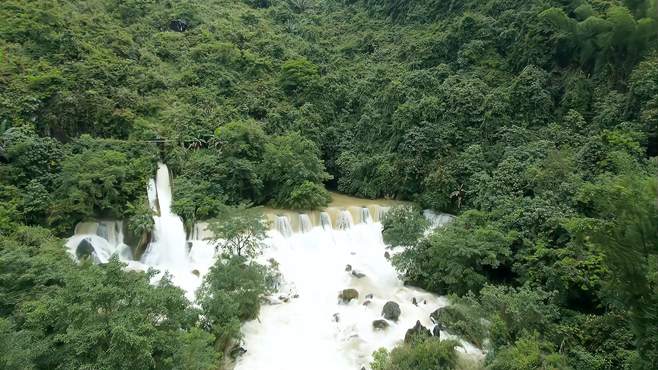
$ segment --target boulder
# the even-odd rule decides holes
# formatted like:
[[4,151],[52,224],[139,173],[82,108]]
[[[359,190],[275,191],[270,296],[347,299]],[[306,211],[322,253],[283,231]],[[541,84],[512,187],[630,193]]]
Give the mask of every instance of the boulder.
[[431,332],[420,323],[420,321],[417,321],[414,327],[407,330],[404,340],[405,343],[411,343],[417,338],[429,337],[432,336]]
[[359,279],[362,278],[364,278],[366,275],[355,270],[352,270],[351,273],[351,275]]
[[352,271],[352,266],[349,264],[347,264],[345,268],[345,271],[348,272]]
[[193,271],[192,269],[192,274],[198,277],[200,276],[200,274],[199,270],[195,269]]
[[412,299],[412,304],[416,306],[418,306],[418,303],[416,298],[414,296]]
[[370,300],[366,300],[363,302],[363,306],[367,306],[371,304],[372,302]]
[[388,301],[384,306],[382,312],[382,316],[388,320],[397,321],[401,313],[401,311],[400,307],[397,303],[392,301]]
[[387,250],[384,254],[384,256],[387,260],[391,258],[389,257],[391,257],[389,252]]
[[432,335],[435,337],[440,339],[440,335],[441,327],[439,325],[435,325],[433,329],[432,330]]
[[374,330],[384,330],[388,328],[389,327],[389,323],[386,320],[380,319],[373,321],[372,324]]
[[237,345],[231,349],[230,354],[231,358],[235,359],[240,356],[246,353],[247,351],[245,348],[239,345]]
[[438,325],[442,331],[443,330],[445,329],[441,323],[441,319],[443,315],[444,317],[445,311],[443,307],[434,311],[430,314],[430,318],[433,323]]
[[367,299],[373,299],[374,295],[371,293],[369,294],[368,294],[364,297]]
[[84,238],[78,245],[76,248],[76,256],[78,259],[82,259],[91,257],[95,251],[93,246],[88,238]]
[[355,289],[350,288],[348,289],[344,289],[344,290],[340,292],[339,297],[344,303],[347,303],[353,299],[357,299],[359,296],[359,292]]
[[177,32],[184,32],[189,28],[189,24],[187,20],[181,19],[170,20],[169,26],[170,30]]

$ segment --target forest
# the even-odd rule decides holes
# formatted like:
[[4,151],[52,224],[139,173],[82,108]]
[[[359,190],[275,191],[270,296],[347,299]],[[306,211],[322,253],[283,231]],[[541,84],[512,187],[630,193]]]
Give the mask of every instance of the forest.
[[[240,323],[257,317],[261,296],[275,285],[275,267],[260,265],[238,252],[221,257],[205,278],[194,305],[166,275],[153,285],[153,274],[126,270],[116,258],[103,265],[71,260],[62,244],[79,222],[99,218],[123,219],[139,236],[154,229],[145,190],[159,160],[167,163],[173,174],[173,209],[187,227],[253,205],[309,211],[327,206],[331,190],[361,198],[406,200],[414,205],[394,210],[383,222],[383,238],[390,246],[404,249],[391,260],[406,283],[450,298],[451,305],[440,313],[447,329],[487,352],[482,368],[497,370],[550,369],[658,369],[658,3],[654,0],[2,0],[0,8],[0,369],[221,369],[231,343],[240,337]],[[453,343],[420,338],[390,350],[376,352],[372,370],[460,369]],[[455,221],[439,230],[428,231],[421,209],[455,214]],[[216,228],[227,235],[260,225],[234,223]]]

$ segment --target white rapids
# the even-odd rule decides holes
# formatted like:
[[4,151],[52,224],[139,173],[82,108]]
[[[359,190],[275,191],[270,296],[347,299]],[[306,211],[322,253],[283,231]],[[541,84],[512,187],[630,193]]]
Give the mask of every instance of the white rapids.
[[[389,207],[372,206],[372,211],[368,207],[334,208],[312,214],[293,214],[294,221],[288,214],[271,215],[273,229],[269,231],[263,255],[258,258],[263,263],[270,259],[277,260],[283,279],[279,291],[270,298],[271,304],[263,305],[258,319],[245,324],[242,329],[246,353],[237,359],[234,370],[355,370],[368,367],[373,352],[383,347],[390,349],[402,342],[407,330],[418,320],[431,331],[430,313],[448,303],[445,298],[414,288],[404,286],[385,254],[386,248],[382,239],[380,222]],[[83,222],[77,226],[75,235],[66,242],[73,257],[83,239],[93,246],[92,255],[97,262],[106,263],[114,253],[133,270],[145,270],[152,267],[161,271],[154,282],[166,271],[170,274],[174,283],[186,291],[187,298],[192,302],[204,276],[215,261],[215,248],[207,241],[210,235],[204,223],[195,225],[187,238],[182,220],[171,211],[172,193],[169,170],[165,164],[159,163],[156,178],[150,181],[147,191],[150,206],[156,213],[151,240],[140,262],[133,260],[132,251],[124,242],[122,221]],[[388,300],[399,304],[402,313],[397,323],[390,321],[386,330],[373,330],[372,322],[381,318],[382,308]],[[426,212],[433,228],[451,221],[453,216]],[[359,293],[358,299],[343,304],[338,297],[341,290],[355,288]],[[460,351],[480,357],[482,352],[463,341]],[[441,338],[452,338],[447,333],[441,332]]]
[[[327,230],[319,225],[309,232],[292,234],[289,238],[276,231],[270,233],[262,260],[275,259],[285,280],[281,290],[276,296],[283,295],[288,297],[299,296],[284,303],[263,306],[259,318],[244,325],[243,330],[246,352],[237,362],[235,370],[353,370],[368,366],[372,352],[382,347],[390,349],[403,340],[407,329],[413,327],[417,320],[431,330],[433,326],[429,317],[430,313],[448,303],[446,299],[421,290],[404,286],[394,269],[384,255],[386,249],[382,239],[380,223],[361,223],[344,227],[340,230]],[[402,312],[398,322],[391,322],[388,329],[381,331],[373,330],[372,321],[382,318],[381,311],[387,300],[399,303]],[[347,304],[340,303],[338,297],[340,290],[354,287],[359,293],[359,298]],[[366,275],[359,279],[345,269],[348,263],[356,271]],[[476,349],[465,343],[461,351],[476,354]],[[370,294],[374,297],[369,299],[365,297]],[[412,304],[414,297],[418,305]]]

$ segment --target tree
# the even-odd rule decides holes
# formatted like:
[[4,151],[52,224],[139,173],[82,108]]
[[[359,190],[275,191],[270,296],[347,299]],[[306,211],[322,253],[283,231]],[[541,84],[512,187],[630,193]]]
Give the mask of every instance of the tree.
[[222,249],[224,254],[235,256],[252,258],[260,254],[263,247],[262,241],[265,237],[268,226],[260,208],[251,208],[244,205],[240,205],[235,207],[226,207],[218,214],[218,218],[209,223],[209,230],[213,233],[215,242],[218,248]]
[[389,210],[386,214],[382,222],[382,234],[385,243],[392,247],[411,247],[415,245],[429,226],[429,223],[418,208],[410,206],[398,206]]
[[405,344],[395,348],[390,353],[385,349],[380,349],[373,354],[373,361],[371,364],[372,370],[435,370],[451,370],[456,368],[457,364],[457,354],[454,348],[459,344],[456,341],[446,340],[441,341],[435,338],[428,338],[413,345]]

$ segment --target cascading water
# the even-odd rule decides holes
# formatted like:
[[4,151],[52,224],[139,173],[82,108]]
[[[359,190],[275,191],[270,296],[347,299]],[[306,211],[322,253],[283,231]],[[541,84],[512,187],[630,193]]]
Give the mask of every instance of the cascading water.
[[276,220],[276,224],[275,226],[277,231],[279,231],[282,235],[286,237],[290,237],[293,233],[289,218],[286,216],[278,216]]
[[336,223],[336,227],[340,230],[346,230],[351,228],[353,224],[353,218],[351,213],[347,210],[341,210],[338,216]]
[[308,214],[300,214],[299,217],[300,231],[304,233],[312,230],[313,226],[312,222]]
[[332,225],[331,216],[326,212],[321,212],[320,215],[321,227],[325,230],[330,230],[334,227]]
[[370,214],[369,209],[365,207],[364,207],[362,208],[361,209],[361,222],[364,223],[371,223],[372,221]]
[[[285,236],[276,231],[270,231],[262,261],[273,259],[277,261],[284,280],[276,296],[298,297],[282,303],[263,306],[258,319],[245,324],[243,331],[247,352],[237,360],[236,370],[353,370],[368,367],[372,352],[382,347],[391,348],[402,341],[407,330],[420,320],[423,325],[431,329],[430,313],[447,304],[446,299],[415,288],[405,287],[385,255],[386,248],[382,240],[380,223],[361,223],[352,225],[350,212],[345,211],[338,215],[337,230],[324,228],[321,215],[320,225],[307,232]],[[387,300],[399,303],[402,314],[397,322],[390,321],[386,330],[374,330],[372,322],[381,318],[382,309]],[[340,291],[349,288],[357,289],[360,297],[347,303],[341,302],[338,297]],[[480,353],[471,346],[465,344],[464,352]],[[443,338],[450,337],[447,333],[441,333]],[[352,272],[345,271],[348,264]]]
[[152,240],[142,259],[143,263],[150,266],[158,266],[170,269],[178,269],[186,267],[185,265],[188,260],[188,255],[185,230],[181,218],[171,212],[171,203],[172,199],[169,170],[165,164],[159,162],[155,183],[160,214],[154,217],[155,226],[152,235]]

